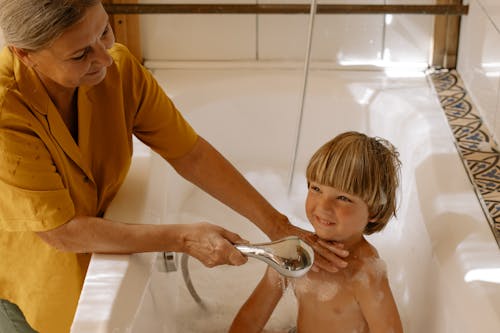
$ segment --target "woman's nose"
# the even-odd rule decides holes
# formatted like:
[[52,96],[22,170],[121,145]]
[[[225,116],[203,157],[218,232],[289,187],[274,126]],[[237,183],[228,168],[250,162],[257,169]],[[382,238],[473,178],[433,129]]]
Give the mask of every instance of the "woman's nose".
[[111,65],[113,62],[113,60],[108,51],[108,49],[104,43],[102,42],[98,42],[94,48],[94,60],[107,67]]

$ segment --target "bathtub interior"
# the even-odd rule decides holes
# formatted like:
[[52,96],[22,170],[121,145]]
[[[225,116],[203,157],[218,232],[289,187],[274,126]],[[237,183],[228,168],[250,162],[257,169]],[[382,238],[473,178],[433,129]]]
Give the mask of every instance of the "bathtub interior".
[[[345,130],[356,130],[387,138],[398,147],[403,165],[398,216],[380,233],[369,237],[387,264],[392,288],[407,332],[494,332],[499,326],[499,308],[492,299],[499,294],[497,286],[478,281],[468,282],[463,279],[467,270],[481,266],[468,251],[481,244],[482,248],[472,253],[496,253],[495,244],[457,154],[451,135],[435,95],[425,77],[407,78],[392,78],[380,72],[311,71],[302,124],[296,171],[291,194],[287,195],[287,180],[296,124],[302,76],[300,71],[286,70],[198,70],[158,70],[154,73],[174,102],[200,134],[211,142],[242,171],[247,178],[279,209],[288,215],[293,223],[308,229],[303,210],[305,194],[304,169],[310,154],[326,140]],[[259,280],[266,266],[253,258],[245,266],[207,269],[193,258],[188,262],[193,283],[208,309],[201,309],[189,295],[179,271],[166,273],[156,270],[153,254],[131,255],[107,312],[107,319],[99,324],[110,332],[224,332],[234,315]],[[266,237],[249,222],[177,176],[153,153],[150,162],[153,167],[147,192],[159,198],[154,215],[160,214],[159,223],[183,223],[207,221],[219,224],[253,242],[266,241]],[[269,324],[269,328],[282,328],[292,326],[295,316],[295,302],[288,290]],[[90,290],[86,281],[80,304],[84,304]],[[97,257],[91,264],[90,272],[100,261]],[[82,324],[77,312],[75,328]]]

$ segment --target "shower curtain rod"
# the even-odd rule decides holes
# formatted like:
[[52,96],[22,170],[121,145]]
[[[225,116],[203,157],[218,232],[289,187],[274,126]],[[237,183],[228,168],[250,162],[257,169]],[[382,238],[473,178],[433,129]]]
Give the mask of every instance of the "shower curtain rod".
[[[310,5],[306,4],[152,4],[104,4],[106,11],[110,14],[308,14],[310,11]],[[318,4],[316,14],[413,14],[436,15],[452,15],[457,16],[468,14],[469,5],[359,5],[337,4]]]

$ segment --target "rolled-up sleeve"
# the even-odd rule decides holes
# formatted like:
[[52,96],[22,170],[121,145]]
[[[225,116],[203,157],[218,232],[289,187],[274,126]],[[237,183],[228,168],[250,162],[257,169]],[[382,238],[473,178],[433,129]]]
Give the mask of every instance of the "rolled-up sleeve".
[[42,141],[34,135],[23,131],[1,128],[0,136],[0,229],[7,231],[42,231],[54,228],[68,221],[76,213],[69,191],[65,187],[48,151]]
[[165,158],[174,158],[182,156],[191,150],[197,139],[197,135],[194,130],[177,109],[173,103],[154,79],[146,70],[144,75],[146,83],[143,89],[144,95],[135,118],[134,134],[154,150]]
[[128,114],[134,114],[130,120],[133,134],[142,141],[166,159],[180,157],[187,153],[191,150],[198,138],[197,134],[176,107],[150,72],[140,64],[136,60],[125,47],[116,44],[113,50],[122,77],[125,105]]

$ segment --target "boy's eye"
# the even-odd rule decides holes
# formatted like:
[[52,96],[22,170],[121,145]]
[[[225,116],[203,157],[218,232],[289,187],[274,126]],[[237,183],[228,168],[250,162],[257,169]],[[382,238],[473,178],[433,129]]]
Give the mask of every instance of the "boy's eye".
[[342,195],[341,195],[336,198],[342,201],[349,202],[351,202],[351,200],[347,197]]
[[320,190],[320,188],[319,187],[314,185],[310,185],[310,190],[314,192],[319,192]]

